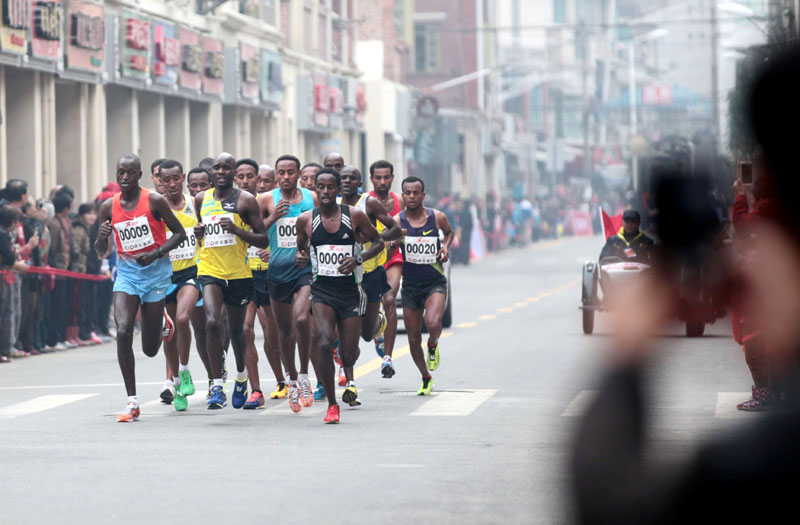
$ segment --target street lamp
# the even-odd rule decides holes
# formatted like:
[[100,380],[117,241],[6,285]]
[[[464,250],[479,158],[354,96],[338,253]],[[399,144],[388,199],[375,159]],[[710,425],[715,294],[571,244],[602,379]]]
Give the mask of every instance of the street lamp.
[[[627,44],[628,50],[629,72],[629,98],[631,137],[634,137],[638,132],[637,102],[636,91],[635,50],[635,44],[639,42],[656,40],[668,36],[669,32],[661,27],[634,37]],[[632,157],[632,164],[633,186],[634,194],[638,189],[638,156],[634,153]]]

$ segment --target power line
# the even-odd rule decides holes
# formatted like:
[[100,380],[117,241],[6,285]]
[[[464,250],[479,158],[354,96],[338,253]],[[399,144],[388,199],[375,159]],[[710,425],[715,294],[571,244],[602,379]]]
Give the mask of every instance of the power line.
[[571,23],[531,24],[513,26],[494,26],[468,27],[439,27],[438,30],[442,32],[471,32],[486,31],[497,32],[531,30],[570,29],[582,29],[593,28],[600,29],[650,27],[655,26],[693,24],[705,24],[744,21],[767,21],[768,17],[754,16],[737,16],[735,17],[697,18],[656,20],[637,22],[619,22],[610,24],[602,22],[594,23],[579,22]]

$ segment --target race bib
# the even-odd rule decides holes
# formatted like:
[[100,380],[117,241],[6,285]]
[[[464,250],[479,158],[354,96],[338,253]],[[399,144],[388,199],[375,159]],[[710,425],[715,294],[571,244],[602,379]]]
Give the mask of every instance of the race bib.
[[297,217],[283,217],[277,221],[276,225],[278,241],[278,247],[281,248],[296,249],[297,245],[297,230],[296,225]]
[[406,236],[404,242],[405,254],[405,258],[407,262],[415,264],[434,264],[437,262],[438,244],[438,237],[412,237]]
[[141,216],[131,220],[113,224],[116,230],[121,244],[121,252],[132,252],[146,248],[155,244],[153,236],[146,216]]
[[635,252],[632,248],[626,248],[624,251],[624,253],[628,258],[632,258],[636,257],[636,253]]
[[233,222],[234,218],[234,214],[226,213],[228,214],[212,215],[203,216],[204,234],[204,246],[207,248],[212,248],[236,245],[236,235],[232,233],[228,233],[224,231],[220,222],[224,218],[228,218]]
[[341,277],[345,275],[339,272],[339,268],[345,259],[353,256],[353,245],[321,245],[316,247],[317,261],[317,275],[328,277]]
[[[179,246],[170,251],[170,260],[175,261],[188,260],[196,257],[196,253],[197,241],[194,232],[194,228],[185,228],[185,230],[187,237]],[[172,232],[167,231],[167,240],[172,236]]]

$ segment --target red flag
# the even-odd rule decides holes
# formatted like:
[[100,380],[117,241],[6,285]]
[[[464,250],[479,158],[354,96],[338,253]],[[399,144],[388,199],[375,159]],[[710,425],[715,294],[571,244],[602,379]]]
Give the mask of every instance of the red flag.
[[604,234],[606,240],[612,236],[617,234],[622,227],[623,223],[622,214],[614,215],[616,216],[611,217],[601,208],[602,219]]

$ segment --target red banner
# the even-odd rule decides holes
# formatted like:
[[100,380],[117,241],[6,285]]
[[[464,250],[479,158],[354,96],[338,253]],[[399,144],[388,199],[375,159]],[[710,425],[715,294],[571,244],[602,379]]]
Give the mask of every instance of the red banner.
[[[29,266],[28,270],[23,274],[36,274],[53,275],[83,280],[98,281],[102,281],[110,279],[110,277],[105,275],[99,275],[79,273],[50,267]],[[9,269],[3,272],[3,274],[12,273]]]
[[601,209],[602,221],[603,225],[604,235],[606,240],[612,236],[617,234],[622,226],[622,214],[620,214],[610,217],[605,211]]

